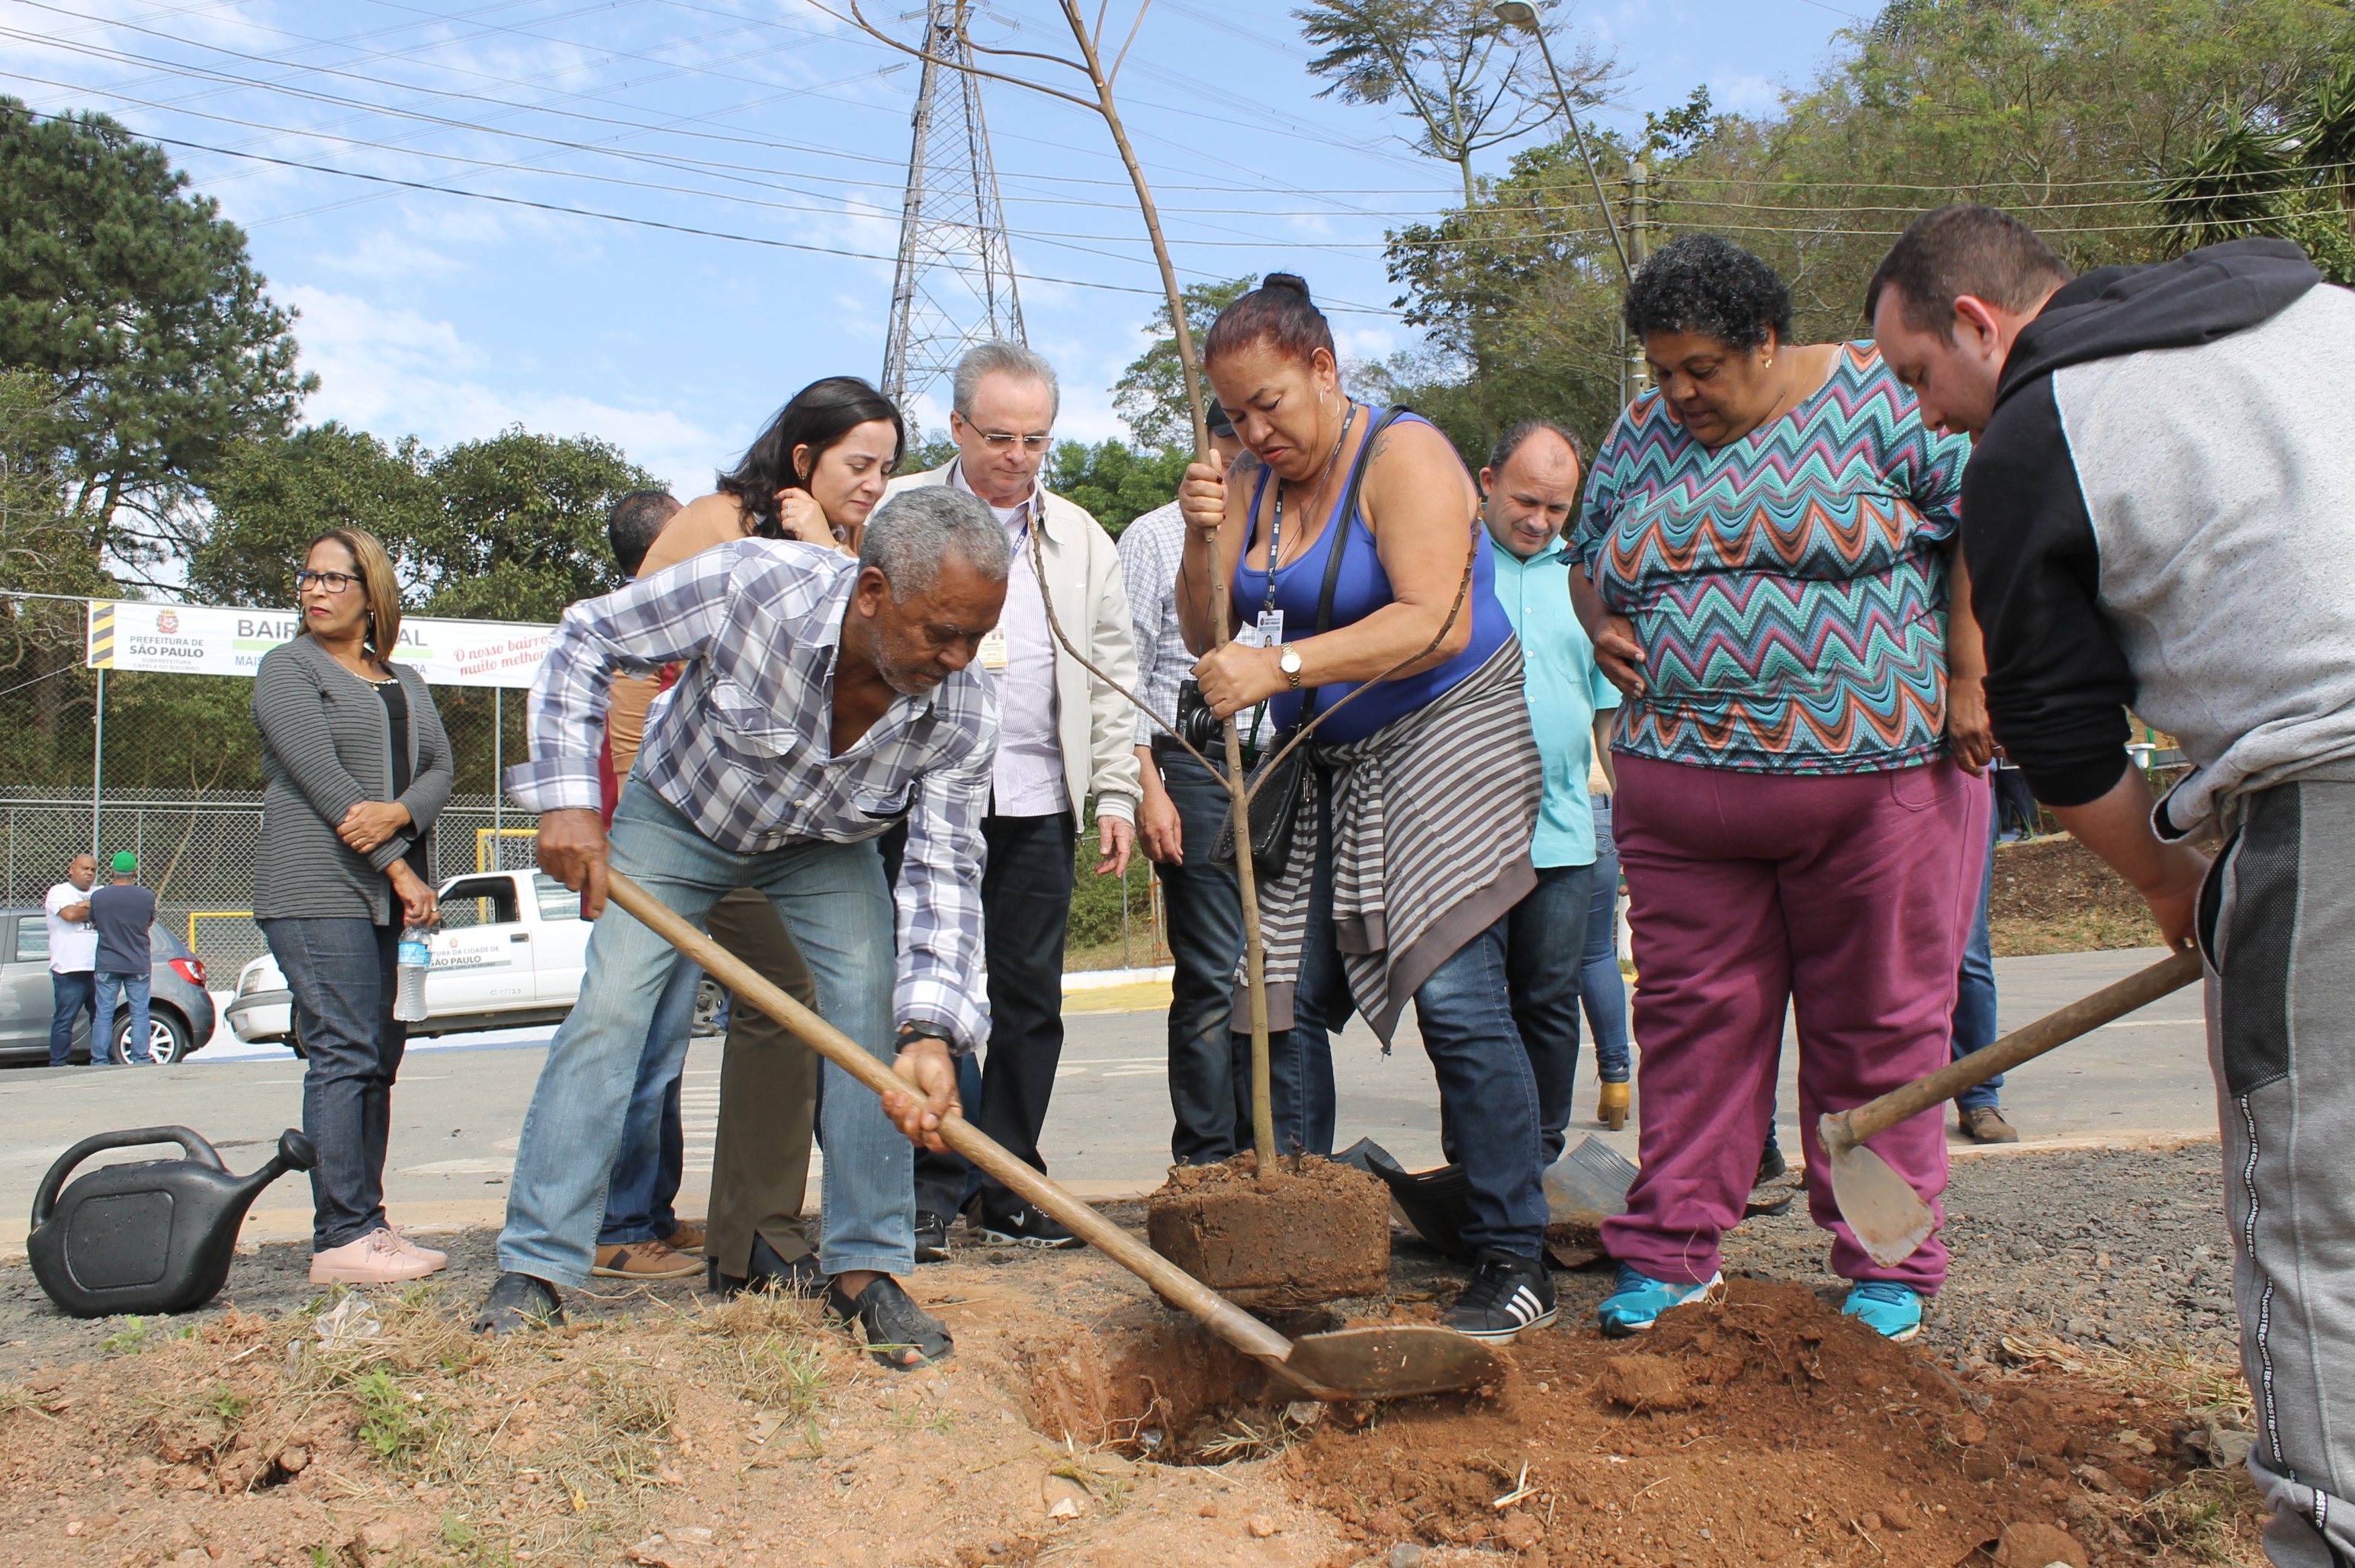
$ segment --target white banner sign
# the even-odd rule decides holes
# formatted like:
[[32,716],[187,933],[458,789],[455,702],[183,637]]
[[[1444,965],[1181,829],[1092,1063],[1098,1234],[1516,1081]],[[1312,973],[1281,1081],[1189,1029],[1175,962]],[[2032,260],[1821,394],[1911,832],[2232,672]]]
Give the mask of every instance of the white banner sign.
[[[301,620],[295,612],[163,605],[145,603],[93,601],[89,603],[86,662],[91,667],[252,677],[264,654],[296,635]],[[552,625],[404,616],[395,657],[436,685],[527,688],[537,676]]]

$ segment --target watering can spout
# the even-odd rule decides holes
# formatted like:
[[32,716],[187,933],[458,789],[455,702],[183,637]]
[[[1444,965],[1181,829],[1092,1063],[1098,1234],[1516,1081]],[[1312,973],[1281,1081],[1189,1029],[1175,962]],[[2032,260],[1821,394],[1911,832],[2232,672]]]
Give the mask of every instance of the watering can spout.
[[308,1171],[317,1167],[319,1157],[315,1146],[305,1134],[288,1128],[281,1135],[273,1158],[237,1183],[236,1189],[240,1217],[267,1186],[290,1170]]

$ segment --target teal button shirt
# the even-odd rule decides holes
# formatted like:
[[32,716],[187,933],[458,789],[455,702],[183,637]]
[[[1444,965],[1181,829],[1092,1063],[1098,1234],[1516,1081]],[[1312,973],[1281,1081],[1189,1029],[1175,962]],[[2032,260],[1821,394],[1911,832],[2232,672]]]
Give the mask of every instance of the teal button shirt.
[[1518,635],[1523,648],[1527,701],[1543,767],[1544,794],[1531,848],[1532,863],[1540,869],[1593,864],[1598,857],[1589,789],[1593,721],[1597,711],[1617,708],[1621,696],[1596,667],[1591,644],[1573,610],[1569,592],[1570,557],[1559,539],[1525,561],[1488,536],[1494,560],[1494,592]]

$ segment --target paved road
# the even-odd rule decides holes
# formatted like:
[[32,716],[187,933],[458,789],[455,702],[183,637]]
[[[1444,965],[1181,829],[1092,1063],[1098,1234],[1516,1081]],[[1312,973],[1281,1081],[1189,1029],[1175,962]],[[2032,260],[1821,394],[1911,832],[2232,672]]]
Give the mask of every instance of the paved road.
[[[260,1163],[281,1128],[300,1124],[301,1065],[281,1051],[207,1051],[166,1069],[20,1069],[0,1073],[0,1214],[27,1214],[40,1177],[66,1147],[97,1130],[174,1123],[194,1126],[216,1142],[234,1169]],[[546,1050],[545,1030],[419,1041],[400,1074],[388,1181],[389,1207],[398,1223],[432,1228],[498,1221],[521,1120]],[[2198,990],[2180,992],[2016,1073],[2004,1096],[2008,1112],[2030,1141],[2214,1136],[2216,1109],[2205,1059]],[[1044,1144],[1054,1174],[1085,1196],[1133,1195],[1158,1185],[1167,1158],[1168,1120],[1161,1011],[1072,1012],[1060,1086]],[[1342,1144],[1370,1135],[1413,1169],[1439,1162],[1436,1100],[1429,1070],[1410,1030],[1386,1058],[1360,1023],[1336,1041]],[[2012,1029],[2161,956],[2150,950],[1998,960],[2004,1028]],[[720,1053],[718,1041],[697,1041],[687,1063],[688,1161],[682,1212],[699,1212],[707,1192]],[[266,1194],[248,1224],[248,1237],[307,1234],[310,1209],[300,1181],[283,1181]],[[1786,1052],[1780,1116],[1785,1147],[1796,1147],[1796,1051]],[[1073,1008],[1133,1004],[1145,997],[1124,990],[1071,996]],[[1572,1137],[1595,1130],[1592,1087],[1581,1087]],[[16,1252],[14,1223],[0,1221],[0,1256]],[[1606,1139],[1635,1156],[1634,1125]]]

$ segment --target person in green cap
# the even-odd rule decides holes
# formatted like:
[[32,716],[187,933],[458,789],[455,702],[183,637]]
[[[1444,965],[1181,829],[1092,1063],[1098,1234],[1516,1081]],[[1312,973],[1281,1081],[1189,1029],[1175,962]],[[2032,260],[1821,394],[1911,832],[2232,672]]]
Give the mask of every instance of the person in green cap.
[[[91,1061],[95,1064],[149,1063],[151,945],[148,933],[157,907],[154,894],[136,881],[137,858],[127,849],[112,856],[111,884],[92,891],[89,901],[90,921],[99,933]],[[124,1057],[115,1055],[113,1024],[118,997],[127,997],[131,1027],[123,1040]]]

